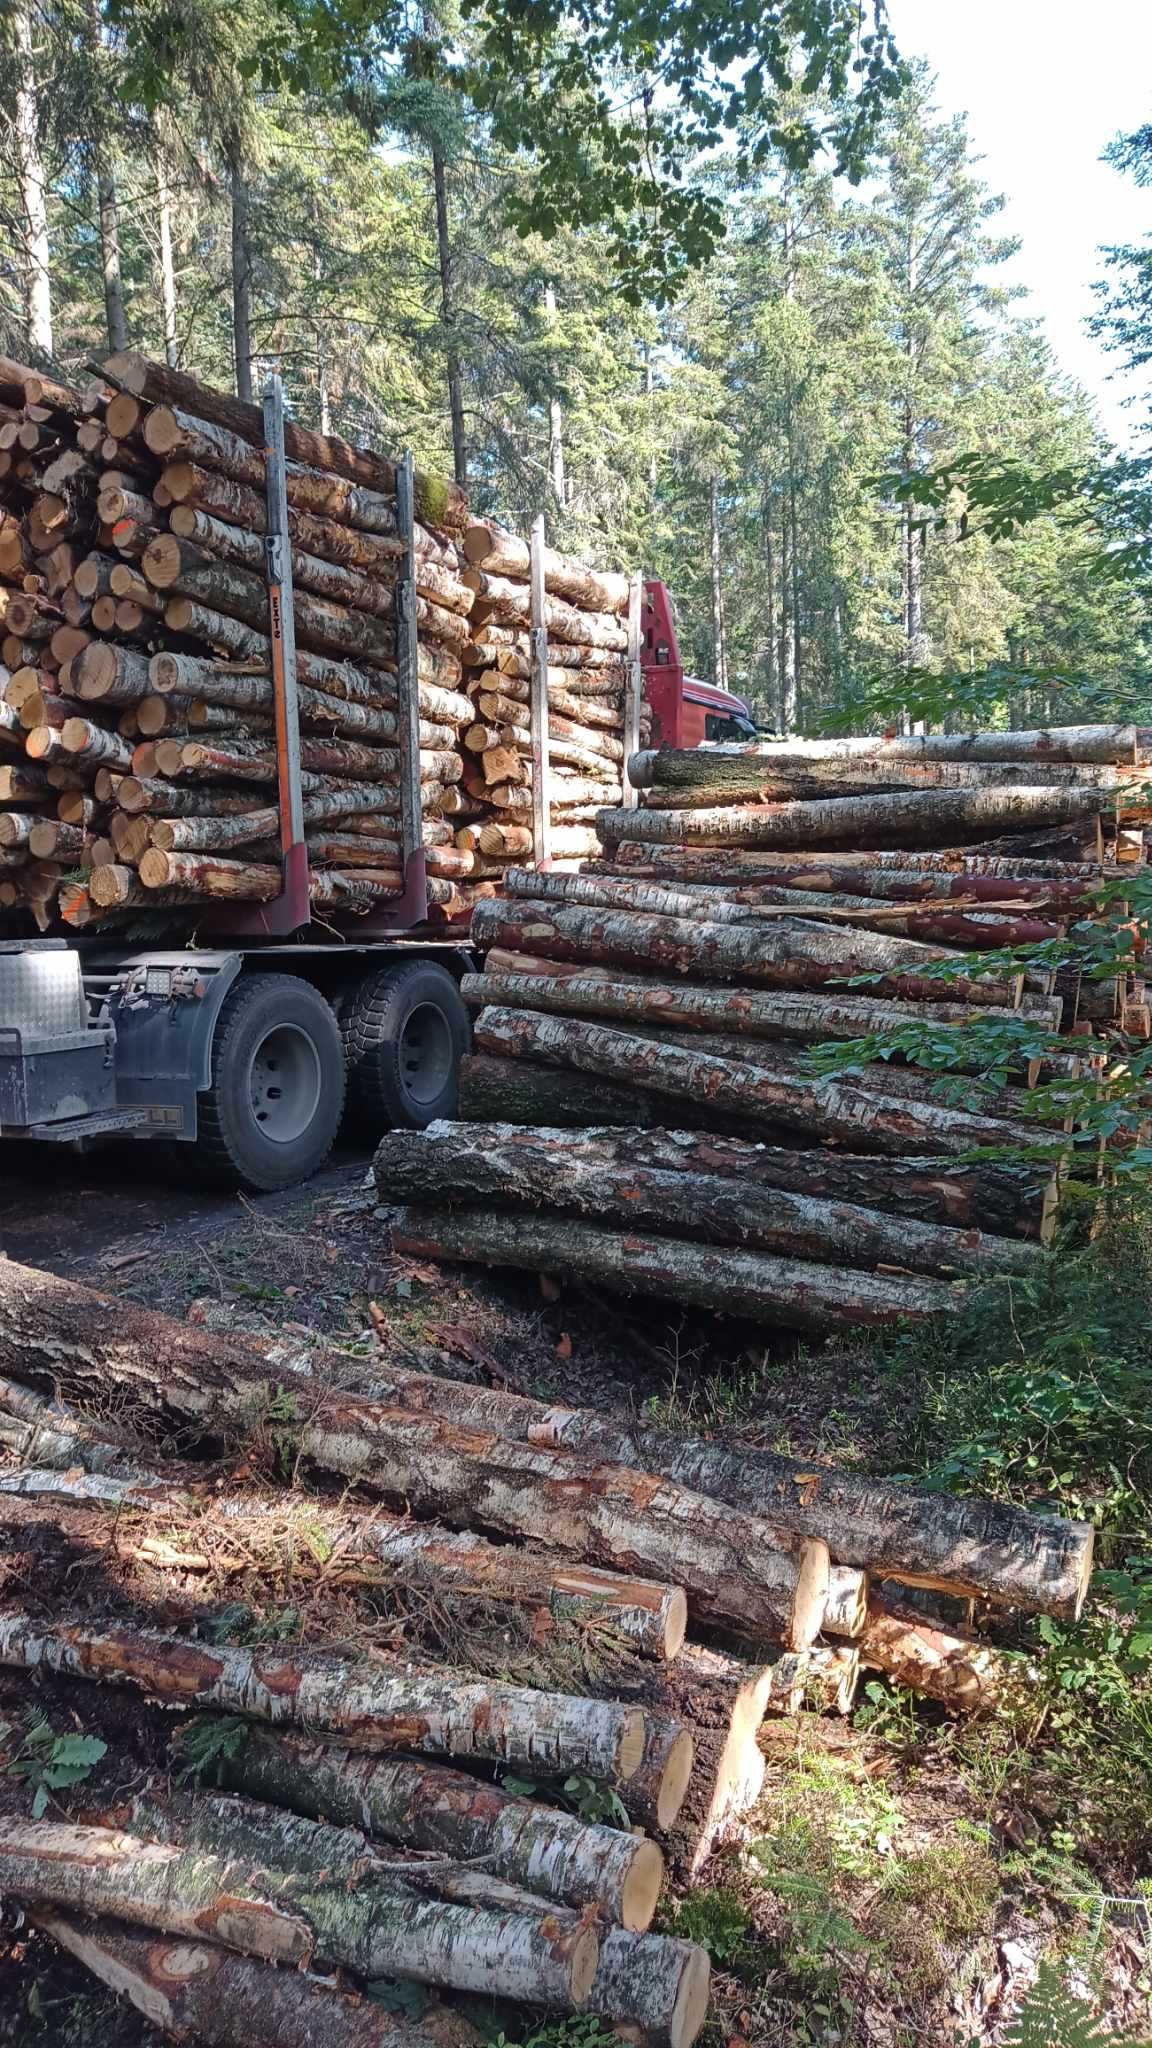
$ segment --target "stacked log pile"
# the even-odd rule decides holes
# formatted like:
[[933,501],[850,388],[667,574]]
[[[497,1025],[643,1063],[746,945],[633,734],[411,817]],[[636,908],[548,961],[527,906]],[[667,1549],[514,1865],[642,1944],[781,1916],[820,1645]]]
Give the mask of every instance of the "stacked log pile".
[[[647,801],[599,816],[604,853],[576,875],[509,870],[502,899],[477,906],[471,932],[485,965],[462,986],[478,1017],[462,1077],[462,1126],[435,1128],[398,1166],[397,1193],[409,1198],[397,1241],[427,1256],[518,1266],[807,1329],[835,1329],[946,1313],[966,1286],[990,1273],[1027,1271],[1050,1234],[1069,1132],[1059,1121],[1029,1123],[1029,1087],[1078,1077],[1108,1051],[1106,1032],[1144,1017],[1138,974],[1073,986],[1046,965],[995,965],[1005,949],[1053,941],[1094,910],[1096,885],[1132,873],[1127,855],[1142,852],[1149,736],[1127,727],[902,741],[820,742],[633,756],[628,773]],[[958,1036],[957,1069],[965,1067],[962,1035],[972,1020],[1033,1026],[1049,1050],[1017,1061],[1006,1085],[942,1096],[936,1074],[898,1059],[861,1058],[842,1078],[823,1079],[809,1056],[817,1044],[883,1038],[916,1021]],[[1031,1154],[1031,1168],[972,1162],[978,1148]],[[1037,849],[1060,831],[1061,858]]]
[[[690,2048],[707,2014],[708,1963],[701,1949],[651,1932],[668,1859],[687,1882],[759,1797],[763,1717],[850,1705],[860,1661],[895,1674],[956,1712],[989,1706],[1010,1675],[993,1643],[900,1608],[918,1587],[1068,1618],[1080,1612],[1091,1562],[1091,1528],[868,1480],[380,1364],[368,1391],[345,1393],[319,1360],[315,1379],[268,1368],[258,1350],[6,1262],[0,1268],[0,1517],[6,1525],[0,1652],[7,1760],[18,1763],[33,1718],[97,1740],[83,1782],[33,1814],[19,1769],[0,1772],[0,1888],[150,2016],[225,2048],[382,2042],[353,1987],[385,1977],[595,2015],[652,2048]],[[556,1802],[568,1777],[610,1787],[632,1827],[585,1821]],[[307,1640],[262,1639],[252,1615],[282,1612],[286,1596]],[[405,2028],[410,2044],[440,2037],[434,2013]],[[534,1780],[534,1794],[500,1784],[504,1770]],[[388,1182],[400,1163],[393,1147],[377,1169]],[[477,1616],[498,1615],[486,1644]],[[169,1455],[176,1438],[201,1458]]]
[[[626,745],[625,704],[629,577],[592,568],[544,545],[542,555],[547,661],[550,857],[562,869],[596,852],[595,815],[602,804],[621,802]],[[464,530],[464,581],[474,593],[470,641],[463,653],[475,718],[463,737],[469,757],[463,784],[474,813],[463,822],[456,843],[480,857],[495,880],[509,866],[536,858],[532,810],[533,742],[531,707],[531,551],[528,543],[490,521],[474,520]]]
[[[36,586],[7,600],[0,825],[4,901],[29,908],[42,929],[58,914],[73,929],[129,911],[218,902],[264,904],[282,891],[282,863],[263,538],[268,524],[261,410],[136,355],[113,357],[88,392],[70,393],[10,364],[2,376],[14,444],[1,457],[7,515],[0,536],[0,571]],[[402,891],[395,590],[406,548],[398,535],[395,468],[386,458],[288,423],[286,434],[305,821],[313,906],[318,917],[385,906]],[[453,839],[464,733],[475,710],[460,688],[472,593],[461,579],[464,502],[457,489],[417,475],[414,567],[419,643],[419,746],[431,915],[442,920],[466,917],[472,901]]]

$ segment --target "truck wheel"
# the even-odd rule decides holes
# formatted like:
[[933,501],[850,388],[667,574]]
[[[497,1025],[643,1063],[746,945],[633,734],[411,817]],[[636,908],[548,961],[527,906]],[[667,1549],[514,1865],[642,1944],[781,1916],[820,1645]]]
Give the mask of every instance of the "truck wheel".
[[454,979],[445,969],[423,960],[395,965],[366,979],[350,992],[341,1014],[349,1088],[349,1105],[357,1133],[375,1137],[388,1128],[422,1129],[438,1118],[456,1115],[459,1060],[468,1052],[471,1040],[470,1019]]
[[331,1150],[341,1119],[345,1086],[344,1057],[339,1028],[331,1005],[308,983],[285,973],[241,976],[223,1005],[214,1037],[211,1086],[199,1099],[196,1156],[213,1179],[258,1191],[272,1191],[303,1181],[318,1169]]

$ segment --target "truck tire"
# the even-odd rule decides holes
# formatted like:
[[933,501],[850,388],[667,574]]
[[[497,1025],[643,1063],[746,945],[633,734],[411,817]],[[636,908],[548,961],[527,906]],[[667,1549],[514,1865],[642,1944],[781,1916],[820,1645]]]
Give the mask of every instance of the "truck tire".
[[426,961],[410,961],[373,974],[351,990],[340,1013],[348,1078],[349,1110],[357,1134],[375,1138],[388,1128],[422,1129],[438,1118],[453,1118],[457,1109],[459,1061],[469,1051],[471,1032],[469,1016],[454,979],[444,968]]
[[214,1035],[211,1087],[199,1097],[196,1158],[204,1173],[215,1181],[256,1191],[278,1190],[308,1179],[328,1157],[341,1121],[345,1089],[344,1052],[333,1008],[309,983],[289,974],[242,975],[224,1002]]

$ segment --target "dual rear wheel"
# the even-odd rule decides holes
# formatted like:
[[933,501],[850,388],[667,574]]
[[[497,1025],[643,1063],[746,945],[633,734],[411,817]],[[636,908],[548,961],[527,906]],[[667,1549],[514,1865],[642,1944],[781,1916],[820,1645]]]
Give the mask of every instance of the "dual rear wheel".
[[326,1160],[345,1115],[353,1143],[369,1145],[388,1127],[417,1129],[456,1111],[458,1064],[471,1040],[468,1015],[452,975],[433,962],[409,961],[381,969],[347,990],[337,1009],[307,981],[281,973],[244,975],[233,986],[222,1008],[214,1037],[211,1086],[200,1097],[196,1155],[212,1178],[257,1191],[282,1189],[310,1177]]

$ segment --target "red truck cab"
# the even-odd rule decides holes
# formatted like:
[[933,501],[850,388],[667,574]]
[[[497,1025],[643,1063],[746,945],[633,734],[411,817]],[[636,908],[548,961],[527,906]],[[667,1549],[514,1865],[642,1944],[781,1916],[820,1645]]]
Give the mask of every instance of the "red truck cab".
[[681,659],[669,593],[664,583],[652,579],[646,582],[642,618],[641,660],[646,694],[652,713],[652,745],[692,748],[705,744],[755,739],[758,733],[748,704],[734,694],[685,673]]

